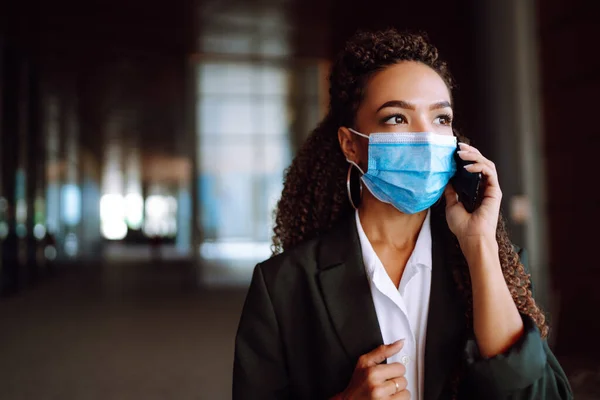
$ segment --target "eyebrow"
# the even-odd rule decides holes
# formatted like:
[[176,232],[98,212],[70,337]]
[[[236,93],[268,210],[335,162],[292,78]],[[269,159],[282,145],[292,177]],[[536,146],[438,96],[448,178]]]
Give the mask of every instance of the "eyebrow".
[[[385,103],[377,109],[377,112],[385,108],[392,107],[402,108],[404,109],[415,110],[416,106],[414,104],[401,100],[393,100]],[[429,108],[430,110],[434,110],[443,108],[452,107],[450,102],[446,101],[443,101],[432,104]]]

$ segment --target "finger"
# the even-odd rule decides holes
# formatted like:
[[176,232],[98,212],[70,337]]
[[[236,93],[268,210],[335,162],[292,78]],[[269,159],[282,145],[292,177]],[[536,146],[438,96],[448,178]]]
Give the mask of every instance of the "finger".
[[486,158],[478,152],[466,151],[461,150],[457,152],[460,158],[466,161],[478,162],[487,164],[491,169],[495,169],[495,164],[490,160]]
[[465,160],[466,161],[478,161],[483,157],[481,154],[467,150],[459,150],[461,151],[457,151],[457,153],[461,159]]
[[495,170],[496,168],[495,164],[490,160],[483,156],[479,150],[474,147],[469,145],[464,145],[466,146],[461,146],[461,150],[456,153],[461,157],[461,159],[468,161],[481,162],[486,163],[491,169]]
[[493,169],[485,163],[477,162],[475,163],[466,165],[464,168],[469,172],[474,173],[480,172],[484,175],[488,182],[488,186],[495,187],[499,188],[499,185],[497,173],[495,169]]
[[460,142],[459,145],[461,151],[465,151],[472,152],[479,154],[481,154],[479,150],[476,148],[472,146],[462,142]]
[[382,345],[370,352],[362,356],[361,357],[363,364],[368,367],[377,365],[381,363],[387,359],[400,351],[403,347],[404,343],[404,338],[391,344],[386,345]]
[[464,144],[465,143],[460,143],[461,147],[461,150],[457,152],[460,157],[464,160],[479,162],[483,162],[489,165],[492,169],[496,169],[494,163],[490,160],[483,156],[480,151],[476,148],[472,146]]
[[383,382],[395,378],[399,378],[404,376],[406,372],[406,368],[403,364],[396,362],[397,363],[384,364],[380,364],[371,368],[369,372],[369,377],[374,383]]
[[399,400],[410,400],[411,398],[411,393],[407,390],[403,390],[401,391],[396,393],[391,396],[390,395],[390,399]]
[[485,178],[483,190],[483,204],[486,204],[486,199],[490,198],[498,201],[502,199],[502,192],[499,185],[498,177],[496,171],[491,169],[487,166],[482,164],[477,163],[475,164],[470,164],[473,166],[468,169],[472,172],[479,172],[483,174]]
[[399,378],[395,378],[387,380],[381,385],[377,386],[372,392],[372,396],[375,398],[387,398],[406,389],[407,383],[406,379],[403,377]]

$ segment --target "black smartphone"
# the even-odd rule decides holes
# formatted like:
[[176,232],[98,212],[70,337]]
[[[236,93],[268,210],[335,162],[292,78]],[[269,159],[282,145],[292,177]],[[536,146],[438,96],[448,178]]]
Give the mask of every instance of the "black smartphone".
[[457,148],[454,154],[457,168],[455,175],[451,179],[451,183],[458,195],[458,198],[468,212],[471,213],[480,205],[481,201],[479,190],[482,178],[481,173],[472,173],[467,171],[463,166],[474,163],[471,161],[466,161],[460,158],[457,152],[459,148],[457,144]]

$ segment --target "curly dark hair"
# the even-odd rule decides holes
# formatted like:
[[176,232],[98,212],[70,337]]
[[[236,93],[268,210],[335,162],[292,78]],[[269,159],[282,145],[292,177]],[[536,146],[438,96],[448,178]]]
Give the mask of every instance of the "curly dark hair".
[[[451,91],[455,85],[445,63],[439,59],[437,49],[422,35],[397,32],[394,28],[380,32],[360,32],[349,41],[332,66],[330,77],[330,98],[329,111],[325,118],[306,140],[285,175],[283,192],[277,207],[273,240],[273,254],[278,253],[328,231],[337,221],[353,212],[346,193],[346,177],[348,166],[338,141],[337,131],[340,126],[352,127],[368,81],[376,72],[403,61],[415,61],[425,64],[437,72]],[[504,219],[500,216],[496,236],[499,247],[499,256],[504,277],[519,312],[533,318],[543,337],[547,336],[549,329],[543,312],[532,297],[530,276],[526,273],[518,255],[508,236]],[[445,217],[445,202],[442,198],[432,209],[432,220],[445,231],[447,253],[450,257],[457,286],[464,296],[467,310],[466,314],[467,326],[472,327],[473,320],[472,297],[469,269],[455,237],[449,230]]]

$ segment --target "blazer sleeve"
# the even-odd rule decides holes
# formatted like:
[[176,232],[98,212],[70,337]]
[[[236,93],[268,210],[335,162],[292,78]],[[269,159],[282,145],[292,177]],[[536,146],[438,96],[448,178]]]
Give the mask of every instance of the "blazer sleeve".
[[[468,369],[468,379],[472,382],[477,382],[478,391],[487,393],[485,398],[525,400],[560,400],[573,399],[573,394],[566,375],[548,345],[546,340],[541,338],[541,334],[533,320],[525,315],[521,315],[524,323],[524,334],[511,348],[504,353],[487,359],[481,357],[475,341],[471,340],[467,343],[466,354]],[[526,253],[522,250],[518,253],[527,272],[528,270]]]
[[233,399],[280,399],[289,398],[288,381],[276,316],[260,265],[255,268],[240,319],[235,342],[235,350],[233,374]]

